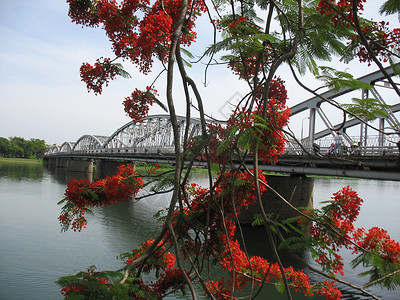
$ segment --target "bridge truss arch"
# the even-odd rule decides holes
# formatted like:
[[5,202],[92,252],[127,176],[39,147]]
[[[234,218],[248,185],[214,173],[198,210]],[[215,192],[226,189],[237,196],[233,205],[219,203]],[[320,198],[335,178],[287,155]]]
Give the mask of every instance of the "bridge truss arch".
[[[355,119],[348,116],[344,120],[344,112],[339,108],[343,103],[348,104],[353,92],[357,91],[352,88],[342,88],[338,90],[329,90],[291,107],[291,121],[297,120],[297,129],[301,128],[301,135],[296,134],[296,139],[290,136],[286,136],[287,142],[287,147],[286,154],[304,154],[304,148],[311,153],[315,150],[314,144],[326,152],[331,145],[337,143],[337,140],[343,140],[343,145],[349,147],[356,145],[360,145],[365,150],[364,154],[370,151],[376,151],[384,153],[394,153],[398,151],[396,144],[400,138],[400,123],[395,114],[400,111],[400,103],[392,104],[382,110],[388,115],[384,117],[378,116],[376,120],[366,122],[359,119]],[[398,95],[389,94],[385,92],[384,98],[376,88],[380,88],[381,92],[390,89],[385,75],[379,70],[356,79],[373,87],[369,90],[360,90],[362,99],[373,98],[380,104],[387,106],[385,99],[393,101],[398,101]],[[395,72],[390,66],[385,69],[390,76],[394,76]],[[303,130],[303,126],[307,131]]]
[[59,151],[63,153],[67,153],[73,150],[75,143],[76,142],[64,142],[61,146],[59,150]]
[[[110,136],[104,143],[103,148],[111,151],[116,150],[120,151],[122,150],[140,153],[174,153],[174,139],[172,125],[169,115],[153,115],[145,118],[142,122],[138,123],[130,122],[121,127]],[[194,136],[200,135],[201,131],[201,122],[197,119],[191,118],[190,120],[188,134],[188,139]],[[185,136],[185,132],[187,125],[187,120],[185,117],[177,116],[180,140],[183,141]]]
[[51,154],[55,154],[60,152],[60,150],[61,146],[59,145],[53,145],[49,150],[47,153]]
[[108,136],[85,135],[84,135],[78,139],[75,144],[72,150],[76,152],[92,150],[101,149],[105,141],[107,140]]
[[[354,90],[342,88],[338,91],[326,91],[303,102],[291,107],[292,117],[287,131],[292,133],[286,135],[287,147],[284,154],[276,164],[261,166],[265,170],[276,172],[369,178],[373,178],[389,180],[400,180],[398,161],[400,146],[400,123],[395,114],[400,112],[400,103],[392,104],[386,109],[387,117],[378,118],[368,131],[379,132],[379,136],[367,134],[367,123],[354,119],[346,120],[340,107],[341,103],[348,100]],[[175,147],[173,130],[169,115],[154,115],[146,117],[141,123],[129,122],[118,129],[110,136],[83,135],[74,143],[66,142],[61,145],[53,145],[44,156],[50,159],[60,157],[68,158],[131,161],[141,160],[146,161],[153,161],[173,162]],[[385,77],[380,70],[357,79],[373,86],[370,90],[362,91],[362,99],[367,98],[369,93],[382,104],[386,103],[376,88],[387,88]],[[202,132],[200,119],[191,118],[188,122],[186,117],[177,117],[180,142],[181,146],[185,139],[189,142],[192,137],[200,136]],[[387,93],[383,93],[386,100],[397,102],[399,98],[397,94],[393,97]],[[335,150],[340,149],[332,154],[330,145],[340,145]],[[386,72],[393,76],[395,72],[390,68],[386,68]],[[340,142],[335,142],[338,137],[344,139]],[[289,128],[294,123],[295,127]],[[378,126],[374,125],[379,122]]]

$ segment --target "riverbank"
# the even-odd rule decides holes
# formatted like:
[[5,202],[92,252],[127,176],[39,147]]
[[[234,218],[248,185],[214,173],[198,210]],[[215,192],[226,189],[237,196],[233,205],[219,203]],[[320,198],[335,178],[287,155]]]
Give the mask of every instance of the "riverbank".
[[34,159],[16,158],[10,158],[0,157],[0,163],[13,163],[34,164],[42,164],[43,160],[41,159]]
[[[20,158],[10,158],[0,157],[0,163],[14,163],[19,164],[17,163],[24,164],[42,164],[44,160],[34,158],[30,159]],[[154,164],[140,163],[136,165],[136,171],[140,174],[145,174],[149,172],[149,167]],[[174,170],[173,165],[169,164],[159,164],[162,166],[159,168],[154,168],[155,174],[158,174]],[[359,178],[352,178],[327,176],[313,175],[306,175],[310,178],[321,179],[341,179],[352,180],[356,180]],[[193,167],[191,171],[194,174],[208,174],[207,168],[203,167]],[[280,176],[291,176],[287,174],[274,173],[270,172],[266,172],[265,175]]]
[[[171,164],[164,164],[166,163],[157,164],[156,163],[157,167],[154,165],[156,164],[140,162],[135,165],[135,169],[139,174],[143,174],[150,173],[159,174],[164,173],[170,171],[171,173],[175,169],[173,165]],[[201,167],[193,166],[191,170],[192,175],[193,174],[208,174],[208,169],[203,167]],[[183,169],[183,173],[185,173],[187,169]]]

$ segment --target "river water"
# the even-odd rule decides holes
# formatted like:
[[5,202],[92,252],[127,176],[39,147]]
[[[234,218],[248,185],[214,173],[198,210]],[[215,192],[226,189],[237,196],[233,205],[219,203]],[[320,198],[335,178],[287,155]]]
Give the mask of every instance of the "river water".
[[[133,203],[123,203],[107,208],[96,208],[94,216],[88,216],[88,227],[79,234],[72,231],[61,233],[57,218],[61,208],[56,204],[63,196],[69,175],[64,172],[49,171],[41,165],[6,163],[0,162],[0,300],[27,299],[63,299],[55,282],[58,277],[75,273],[95,264],[99,270],[120,268],[122,264],[115,257],[122,253],[138,247],[143,242],[158,233],[160,224],[152,217],[157,211],[168,205],[168,198],[160,196]],[[329,179],[316,179],[314,189],[314,206],[318,207],[320,201],[329,200],[332,194],[344,186],[349,185],[358,192],[364,203],[356,226],[368,228],[375,226],[386,228],[393,239],[400,240],[400,183],[388,181]],[[394,291],[383,290],[377,287],[368,289],[384,299],[400,299],[400,290]],[[353,270],[347,270],[345,278],[361,285],[363,281],[358,278]],[[367,297],[345,291],[345,299],[370,299]],[[274,296],[273,291],[268,291],[269,299],[278,299],[279,294]],[[259,299],[267,299],[266,295]]]

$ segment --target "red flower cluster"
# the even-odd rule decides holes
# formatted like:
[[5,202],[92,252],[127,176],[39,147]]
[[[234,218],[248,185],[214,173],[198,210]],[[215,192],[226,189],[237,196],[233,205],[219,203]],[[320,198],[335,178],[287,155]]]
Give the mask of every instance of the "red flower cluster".
[[[166,252],[166,248],[162,240],[157,246],[155,251],[142,267],[142,271],[147,273],[153,270],[157,272],[161,271],[161,273],[158,280],[147,285],[142,282],[142,285],[146,287],[146,291],[151,294],[156,295],[160,299],[164,298],[165,294],[169,289],[178,290],[185,282],[184,277],[179,269],[174,268],[176,259],[175,255],[169,252]],[[126,262],[128,265],[138,258],[154,243],[154,239],[150,239],[144,243],[137,249],[132,250],[132,253]]]
[[[374,252],[381,256],[381,258],[391,263],[398,263],[400,260],[400,244],[397,242],[391,239],[387,231],[377,227],[372,227],[367,233],[362,227],[357,233],[357,237],[358,241],[357,244],[368,251]],[[355,248],[355,253],[359,253],[361,251],[357,248]]]
[[70,16],[72,20],[78,24],[86,25],[92,27],[94,27],[98,25],[99,21],[99,16],[95,14],[92,13],[93,5],[91,0],[66,0],[69,5],[69,11],[68,15]]
[[260,103],[258,113],[260,116],[265,108],[267,112],[267,124],[268,128],[263,130],[262,142],[259,151],[259,156],[264,163],[269,162],[275,162],[284,152],[286,145],[286,141],[283,136],[281,129],[288,124],[290,115],[291,114],[290,109],[286,104],[287,96],[287,92],[284,83],[280,78],[276,78],[270,82],[270,88],[267,102]]
[[[157,269],[169,269],[174,267],[176,258],[174,254],[167,252],[164,243],[161,241],[157,246],[156,250],[152,256],[152,260],[148,261],[150,262],[143,267],[143,271],[146,272]],[[147,250],[154,242],[154,239],[150,239],[145,242],[137,249],[132,250],[132,254],[126,262],[126,264],[129,264],[143,255]]]
[[[400,29],[398,28],[391,30],[387,27],[388,23],[384,21],[380,22],[369,22],[368,25],[361,25],[362,33],[367,40],[370,48],[373,53],[369,52],[366,47],[361,41],[359,34],[355,34],[349,37],[349,43],[354,49],[358,49],[357,54],[360,62],[367,62],[370,66],[373,54],[381,61],[386,62],[389,60],[393,53],[397,53],[400,49]],[[323,15],[331,16],[331,19],[335,26],[353,26],[355,29],[354,19],[353,2],[357,1],[357,8],[359,15],[363,10],[363,4],[366,0],[321,0],[316,9]]]
[[84,291],[84,288],[82,286],[74,285],[69,285],[64,287],[63,287],[60,292],[62,295],[66,297],[73,293],[78,293]]
[[366,2],[366,0],[321,0],[316,9],[323,15],[331,16],[331,19],[335,26],[348,26],[354,21],[353,4],[354,1],[357,1],[357,7],[359,11],[363,11],[364,8],[362,4]]
[[[166,61],[172,33],[175,28],[175,22],[178,18],[181,6],[181,0],[171,0],[157,1],[150,7],[150,0],[125,0],[119,5],[116,0],[99,0],[95,1],[87,0],[67,0],[70,6],[69,15],[75,23],[95,27],[102,25],[113,46],[114,53],[120,58],[129,59],[140,67],[141,71],[146,74],[150,71],[153,61],[153,56],[157,56],[160,61]],[[200,13],[206,11],[203,1],[189,1],[188,12],[186,18],[185,27],[182,35],[180,39],[181,44],[188,45],[195,40],[196,34],[194,31],[194,21]],[[139,16],[143,16],[140,21]]]
[[[352,247],[350,240],[353,238],[354,228],[353,222],[357,219],[361,205],[363,201],[350,187],[344,187],[343,189],[334,194],[331,201],[329,201],[327,205],[322,208],[320,212],[313,215],[320,222],[315,222],[310,229],[310,233],[313,238],[317,249],[318,257],[316,260],[325,270],[332,271],[343,275],[343,257],[326,249],[330,248],[334,251],[336,251],[343,246],[348,248]],[[327,223],[329,227],[325,227]],[[305,212],[311,214],[313,213],[307,212]],[[337,235],[338,232],[340,236]]]
[[[173,219],[173,224],[179,232],[187,232],[193,229],[205,228],[208,223],[208,231],[203,233],[207,242],[201,243],[197,240],[188,239],[185,244],[190,255],[199,254],[210,255],[222,247],[226,245],[227,240],[233,237],[236,229],[235,221],[235,215],[239,214],[243,209],[247,209],[249,205],[255,204],[256,198],[254,186],[255,182],[253,177],[247,173],[242,172],[236,173],[226,171],[216,179],[216,185],[211,194],[210,189],[194,184],[185,187],[185,195],[184,200],[186,205],[182,210],[176,210]],[[265,177],[259,170],[259,179],[266,182]],[[266,190],[262,186],[259,191],[262,193]],[[221,214],[221,208],[223,208],[223,217]]]
[[88,92],[91,90],[96,94],[102,94],[102,88],[104,84],[107,86],[109,81],[114,79],[118,74],[118,68],[110,62],[110,58],[100,58],[95,62],[94,66],[90,65],[89,63],[85,63],[81,65],[80,72],[81,80],[85,82],[87,86]]
[[68,229],[69,225],[75,231],[79,231],[86,226],[86,220],[84,216],[88,208],[98,206],[105,206],[129,200],[135,196],[144,183],[141,177],[138,176],[131,165],[121,165],[118,169],[117,175],[109,177],[105,179],[96,181],[92,183],[85,179],[78,181],[73,179],[69,181],[64,200],[66,203],[61,214],[58,218],[64,230]]
[[[229,66],[232,70],[235,75],[239,76],[240,79],[245,79],[249,80],[251,79],[256,75],[260,75],[262,71],[262,68],[263,62],[258,60],[258,56],[254,55],[250,57],[246,57],[245,59],[241,60],[239,58],[235,60],[231,60],[228,64]],[[271,49],[270,47],[266,47],[267,57],[268,57],[272,54]]]
[[[250,205],[254,205],[256,198],[254,187],[255,183],[253,177],[248,173],[225,172],[216,179],[212,199],[210,190],[195,184],[186,187],[186,198],[187,208],[181,211],[177,210],[174,217],[174,226],[178,232],[187,232],[192,229],[204,228],[204,224],[208,223],[208,229],[205,233],[205,238],[203,242],[198,239],[193,240],[187,239],[184,246],[190,255],[195,255],[203,254],[207,257],[214,255],[218,260],[224,270],[230,272],[231,276],[229,281],[224,278],[218,281],[208,281],[206,284],[211,293],[219,299],[231,299],[233,289],[241,290],[251,283],[261,285],[264,279],[268,282],[279,282],[283,280],[280,268],[277,263],[273,264],[260,257],[248,257],[240,248],[239,242],[234,239],[236,227],[234,220],[235,216]],[[309,282],[309,278],[304,272],[295,270],[291,267],[283,269],[291,287],[308,295],[313,295],[313,289]],[[265,177],[260,171],[259,176],[260,180],[265,181]],[[264,187],[260,186],[261,194],[265,191]],[[223,207],[223,217],[220,215]]]
[[228,23],[228,27],[232,27],[233,28],[238,26],[236,25],[238,25],[245,22],[248,19],[242,16],[240,16],[237,20],[233,20],[229,25]]
[[[282,282],[283,279],[280,267],[277,263],[272,263],[263,258],[257,256],[247,257],[245,253],[240,249],[240,245],[237,241],[229,240],[222,253],[220,263],[226,271],[229,271],[231,275],[231,279],[226,282],[224,278],[216,282],[210,280],[207,284],[211,291],[218,296],[218,299],[231,299],[233,286],[237,290],[241,290],[252,282],[252,275],[255,284],[261,285],[264,281],[269,282]],[[294,270],[292,266],[284,269],[285,274],[289,282],[289,285],[295,290],[303,293],[307,296],[313,296],[313,289],[309,282],[310,277],[302,271]]]
[[323,281],[322,284],[321,288],[317,291],[318,295],[325,296],[327,300],[340,300],[343,295],[342,294],[339,289],[335,288],[335,283],[332,281]]
[[[281,129],[288,124],[290,113],[290,109],[286,106],[287,92],[284,85],[284,81],[279,78],[275,78],[270,85],[268,100],[262,100],[261,92],[257,92],[255,109],[251,112],[247,110],[243,107],[235,111],[230,117],[225,128],[219,124],[208,124],[208,156],[212,162],[224,165],[233,160],[232,154],[239,152],[243,153],[247,150],[254,154],[256,145],[258,146],[258,154],[263,163],[274,162],[283,154],[286,146],[286,142],[283,136]],[[195,141],[191,141],[188,145],[189,148],[195,149],[196,145]],[[200,152],[199,159],[206,159],[204,152]],[[265,104],[266,112],[266,121],[262,117]],[[246,140],[246,145],[241,142]]]
[[177,292],[186,282],[182,273],[179,269],[173,268],[169,268],[164,271],[164,272],[160,274],[160,279],[155,282],[151,284],[150,285],[151,289],[158,297],[158,299],[162,299],[166,296],[166,292],[170,289],[171,289],[177,293]]
[[123,103],[125,112],[132,118],[133,122],[142,122],[144,118],[148,116],[149,106],[152,106],[154,104],[157,92],[154,88],[147,86],[145,93],[137,89],[132,93],[130,97],[126,97]]
[[[369,45],[372,50],[374,55],[381,61],[386,62],[389,60],[393,53],[398,53],[400,49],[400,29],[395,27],[392,31],[387,27],[388,23],[384,21],[381,22],[374,22],[372,26],[366,26],[362,28],[363,33],[368,41]],[[372,59],[371,55],[368,51],[364,45],[360,43],[360,39],[359,35],[353,35],[350,39],[349,44],[359,44],[359,49],[357,53],[360,62],[367,62],[370,66]]]
[[[247,41],[239,48],[227,46],[233,53],[229,59],[228,65],[232,70],[234,74],[239,76],[240,79],[250,80],[255,76],[260,75],[265,64],[267,62],[271,60],[274,52],[271,46],[264,43],[258,38],[256,36],[264,33],[262,28],[259,26],[252,20],[242,16],[230,15],[213,21],[219,31],[222,31],[226,36],[235,37],[236,41],[241,42]],[[255,38],[253,43],[250,38]],[[251,45],[257,45],[252,47],[247,47]]]
[[[322,213],[323,219],[321,223],[314,223],[311,229],[311,233],[314,239],[328,246],[332,246],[334,251],[343,246],[349,246],[348,238],[350,240],[355,229],[353,223],[357,219],[361,205],[363,201],[354,190],[347,186],[333,195],[332,200],[328,205],[324,206]],[[322,223],[328,224],[339,233],[345,238],[339,237],[328,228],[320,224]]]
[[400,244],[391,239],[385,230],[376,227],[372,228],[367,232],[364,228],[355,228],[353,224],[359,213],[362,199],[358,197],[357,193],[348,187],[344,187],[343,189],[333,195],[332,200],[321,211],[312,213],[306,212],[319,221],[311,226],[310,232],[315,242],[316,249],[320,256],[315,260],[326,270],[332,270],[333,272],[343,274],[343,261],[342,257],[336,254],[332,254],[331,250],[326,249],[331,248],[336,252],[339,248],[344,247],[362,255],[365,251],[379,255],[383,260],[393,264],[399,263],[400,259]]
[[80,281],[76,280],[77,282],[76,283],[72,285],[68,285],[62,288],[61,293],[63,296],[67,297],[67,298],[72,296],[72,298],[78,294],[80,294],[85,295],[86,293],[90,294],[92,293],[88,290],[93,286],[94,283],[99,283],[103,285],[108,285],[109,283],[108,279],[100,277],[95,273],[93,268],[90,269],[89,268],[86,272],[82,272],[81,271],[79,280]]
[[[253,176],[246,172],[235,172],[227,171],[221,176],[220,174],[221,179],[219,185],[215,188],[215,192],[217,196],[217,198],[220,197],[224,200],[223,206],[228,217],[233,218],[240,213],[242,209],[247,210],[249,206],[255,205],[257,199],[256,195],[255,186],[256,184],[254,180]],[[266,182],[265,176],[260,169],[258,175],[259,180]],[[264,185],[260,185],[259,187],[261,195],[263,194],[266,189]],[[231,201],[232,196],[235,202]]]
[[[336,254],[331,254],[330,252],[327,256],[327,254],[321,251],[321,248],[319,257],[315,259],[315,262],[322,266],[324,270],[331,271],[331,270],[335,273],[339,274],[344,275],[344,265],[343,258],[339,255],[335,253]],[[324,246],[323,249],[325,248]]]
[[[283,153],[285,149],[286,143],[282,133],[281,129],[288,124],[290,113],[290,109],[286,106],[287,92],[284,85],[284,81],[279,78],[276,78],[270,82],[268,100],[264,100],[261,94],[262,88],[259,89],[256,96],[257,105],[251,114],[250,113],[243,111],[231,117],[228,121],[228,127],[227,129],[239,127],[243,133],[247,129],[254,131],[255,136],[261,132],[261,141],[258,145],[258,154],[264,163],[271,162],[275,162]],[[265,123],[260,122],[255,116],[263,117],[264,111],[266,109],[266,118]],[[252,145],[249,150],[254,153],[254,145]],[[240,131],[238,136],[240,139]]]
[[[211,161],[219,164],[224,165],[228,163],[231,159],[231,151],[218,151],[219,148],[224,141],[228,138],[228,134],[225,129],[221,124],[216,124],[208,123],[207,126],[209,140],[208,143],[208,154]],[[187,148],[196,148],[196,142],[192,140],[188,143]],[[204,152],[200,152],[199,159],[207,160]]]

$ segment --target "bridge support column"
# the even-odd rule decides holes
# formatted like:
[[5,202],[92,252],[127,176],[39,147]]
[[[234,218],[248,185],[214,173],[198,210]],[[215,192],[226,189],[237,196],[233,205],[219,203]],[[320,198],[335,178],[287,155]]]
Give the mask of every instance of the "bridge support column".
[[56,157],[56,161],[55,166],[59,168],[67,168],[68,166],[68,159],[64,158],[62,158],[58,157],[57,159]]
[[119,166],[126,163],[115,161],[99,160],[95,160],[95,165],[94,180],[96,180],[107,177],[108,176],[112,176],[116,174]]
[[84,172],[93,173],[93,161],[91,160],[78,160],[70,159],[69,161],[68,159],[67,172]]
[[316,112],[316,108],[314,107],[315,108],[310,108],[309,117],[309,134],[308,136],[309,138],[308,143],[309,141],[309,145],[312,149],[315,139],[315,128]]
[[378,145],[379,147],[383,147],[385,142],[385,136],[383,132],[384,132],[385,126],[385,120],[384,118],[380,118],[379,121],[379,130],[380,128]]
[[[360,141],[362,146],[364,146],[364,154],[366,154],[365,151],[367,144],[367,138],[368,134],[367,133],[368,127],[366,123],[360,123]],[[368,98],[369,94],[368,90],[362,90],[362,99],[364,99]],[[365,119],[364,117],[364,121],[368,121]]]
[[[267,182],[271,187],[281,195],[295,207],[302,207],[313,208],[313,195],[314,179],[303,176],[292,175],[292,176],[271,176],[266,176]],[[262,196],[262,200],[264,208],[267,213],[271,213],[280,220],[284,220],[288,218],[297,216],[296,212],[287,205],[271,190],[267,189]],[[254,214],[261,214],[258,204],[256,204],[247,210],[242,211],[239,217],[241,224],[250,226],[254,219]]]
[[49,158],[48,161],[48,165],[51,166],[56,166],[56,164],[57,158]]

